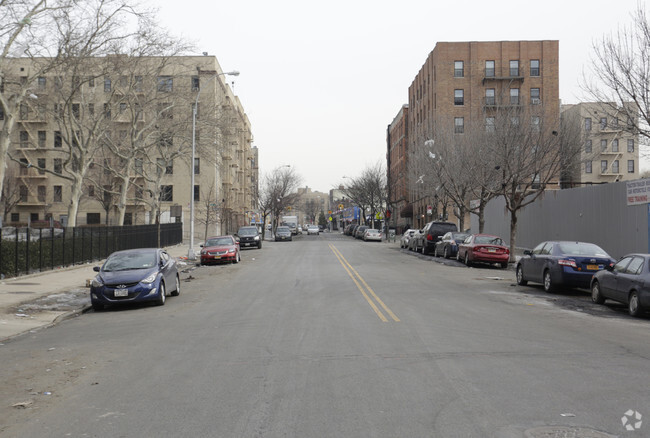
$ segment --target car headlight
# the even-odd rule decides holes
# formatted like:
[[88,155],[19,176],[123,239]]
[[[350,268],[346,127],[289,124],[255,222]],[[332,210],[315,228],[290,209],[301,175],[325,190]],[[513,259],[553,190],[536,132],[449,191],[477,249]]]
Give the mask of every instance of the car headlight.
[[99,276],[96,276],[92,281],[91,285],[93,286],[91,287],[103,287],[104,285]]
[[142,282],[140,283],[153,283],[156,279],[158,274],[157,273],[153,273],[144,279],[140,281]]
[[260,240],[260,237],[259,236],[255,236],[254,239],[256,241]]
[[233,248],[234,249],[230,249],[229,248],[228,253],[235,253],[236,250]]

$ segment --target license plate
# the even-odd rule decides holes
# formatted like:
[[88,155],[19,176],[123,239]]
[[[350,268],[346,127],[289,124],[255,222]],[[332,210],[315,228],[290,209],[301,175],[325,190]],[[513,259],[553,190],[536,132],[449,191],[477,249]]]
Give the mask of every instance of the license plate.
[[127,297],[128,295],[128,289],[116,289],[114,292],[114,296],[117,297]]
[[493,253],[497,252],[496,251],[496,249],[494,248],[490,248],[489,247],[488,252]]
[[586,266],[587,270],[599,270],[601,269],[599,265],[591,265],[591,264]]
[[213,257],[215,258],[213,259],[219,259],[222,257],[218,255]]

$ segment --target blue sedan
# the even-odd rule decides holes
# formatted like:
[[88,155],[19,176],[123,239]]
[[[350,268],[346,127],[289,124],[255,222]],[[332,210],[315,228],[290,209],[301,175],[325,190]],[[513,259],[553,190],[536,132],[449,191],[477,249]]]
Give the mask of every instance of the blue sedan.
[[101,310],[106,306],[139,302],[153,302],[159,305],[164,305],[169,290],[172,296],[177,296],[180,292],[180,281],[176,261],[163,249],[148,248],[120,251],[112,253],[101,267],[94,267],[93,270],[98,273],[92,282],[90,290],[92,309]]
[[546,292],[552,292],[560,286],[584,288],[589,288],[593,275],[615,262],[605,251],[595,244],[582,242],[560,241],[549,241],[540,243],[531,251],[524,251],[524,255],[516,264],[516,276],[518,285],[526,285],[528,281],[542,283]]

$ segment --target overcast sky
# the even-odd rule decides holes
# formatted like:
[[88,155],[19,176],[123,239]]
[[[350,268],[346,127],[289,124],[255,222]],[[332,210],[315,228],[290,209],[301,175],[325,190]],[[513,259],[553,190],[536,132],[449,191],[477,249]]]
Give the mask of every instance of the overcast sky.
[[303,186],[325,192],[345,181],[342,176],[358,176],[364,168],[386,158],[386,129],[404,103],[408,103],[408,88],[434,46],[440,41],[559,40],[560,56],[560,96],[564,104],[586,100],[578,85],[583,70],[590,61],[592,44],[619,27],[631,23],[631,14],[638,4],[636,0],[605,1],[601,0],[491,1],[442,2],[433,0],[357,0],[318,2],[303,0],[242,0],[229,2],[198,0],[156,0],[162,25],[175,34],[196,42],[197,54],[204,52],[216,56],[224,71],[240,70],[240,77],[229,77],[251,122],[255,145],[259,148],[261,174],[288,163],[303,177]]

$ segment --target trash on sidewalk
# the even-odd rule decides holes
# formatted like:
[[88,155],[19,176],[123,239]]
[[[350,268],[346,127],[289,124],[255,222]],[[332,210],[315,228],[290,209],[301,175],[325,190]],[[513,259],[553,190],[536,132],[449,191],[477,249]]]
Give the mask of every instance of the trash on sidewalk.
[[27,400],[29,401],[20,402],[13,404],[12,407],[22,409],[24,409],[33,404],[33,401],[31,400]]

